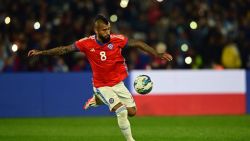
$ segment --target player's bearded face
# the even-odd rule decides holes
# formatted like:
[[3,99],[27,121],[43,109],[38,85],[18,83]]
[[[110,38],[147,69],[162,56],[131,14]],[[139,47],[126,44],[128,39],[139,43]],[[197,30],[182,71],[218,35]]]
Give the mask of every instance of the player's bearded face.
[[108,25],[101,23],[99,26],[97,33],[98,36],[100,40],[104,43],[106,43],[110,41],[110,24],[106,24]]
[[99,38],[103,41],[101,42],[106,43],[110,41],[110,34],[106,34],[108,35],[99,35]]

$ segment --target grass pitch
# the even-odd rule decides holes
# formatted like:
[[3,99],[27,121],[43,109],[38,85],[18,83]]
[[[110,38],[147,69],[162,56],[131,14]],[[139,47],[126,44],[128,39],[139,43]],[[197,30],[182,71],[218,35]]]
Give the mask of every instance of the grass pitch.
[[[189,116],[185,117],[138,117],[130,118],[133,132],[136,141],[249,141],[250,137],[250,116]],[[12,118],[8,119],[6,118],[0,119],[0,141],[125,141],[118,127],[117,122],[115,117],[80,117],[76,118]]]

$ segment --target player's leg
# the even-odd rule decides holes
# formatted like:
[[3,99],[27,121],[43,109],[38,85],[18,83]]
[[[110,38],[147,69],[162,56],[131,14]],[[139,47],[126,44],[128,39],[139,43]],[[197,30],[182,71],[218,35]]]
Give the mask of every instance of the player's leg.
[[[123,82],[121,82],[116,85],[112,87],[115,92],[118,96],[122,103],[126,105],[128,113],[128,116],[132,117],[136,115],[136,105],[133,98],[131,94],[126,87]],[[88,100],[83,107],[85,110],[91,107],[97,107],[97,106],[105,104],[103,100],[102,100],[103,98],[99,96],[97,90],[94,86],[93,89],[94,92],[93,97],[92,97],[89,99]]]
[[125,105],[120,102],[121,103],[119,103],[112,108],[112,112],[113,111],[116,113],[117,117],[118,124],[120,128],[120,129],[127,141],[135,141],[132,135],[130,123],[128,119],[128,111]]
[[84,104],[83,109],[87,110],[88,108],[93,107],[98,107],[99,105],[103,105],[104,104],[102,100],[96,95],[97,91],[96,93],[96,89],[97,88],[93,87],[94,93],[92,97],[88,99],[86,103]]
[[137,111],[135,102],[132,96],[132,95],[126,87],[123,82],[121,82],[119,83],[113,87],[112,87],[115,92],[123,104],[126,105],[128,112],[128,116],[132,117],[136,115],[136,111]]
[[112,87],[103,87],[96,89],[97,91],[97,95],[105,104],[109,106],[110,111],[115,112],[117,116],[117,118],[118,124],[123,134],[127,141],[134,141],[133,137],[132,136],[130,125],[128,118],[128,111],[125,105],[121,103],[121,102],[117,95],[113,90]]

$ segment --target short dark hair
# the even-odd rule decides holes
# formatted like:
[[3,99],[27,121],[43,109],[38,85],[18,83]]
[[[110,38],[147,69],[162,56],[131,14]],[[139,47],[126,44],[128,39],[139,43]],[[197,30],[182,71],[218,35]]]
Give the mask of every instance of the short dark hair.
[[100,20],[106,24],[109,24],[109,20],[104,16],[100,14],[99,14],[95,17],[94,22],[94,23]]

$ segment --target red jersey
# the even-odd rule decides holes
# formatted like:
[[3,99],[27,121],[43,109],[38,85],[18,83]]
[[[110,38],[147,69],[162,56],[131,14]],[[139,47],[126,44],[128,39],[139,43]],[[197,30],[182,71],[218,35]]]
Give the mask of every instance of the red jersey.
[[124,57],[122,56],[121,51],[126,45],[128,41],[128,38],[124,37],[123,35],[111,34],[110,36],[110,40],[109,42],[104,44],[100,42],[96,39],[96,35],[93,35],[79,40],[74,43],[74,44],[81,52],[85,53],[86,56],[90,63],[92,69],[93,75],[93,81],[94,85],[96,88],[104,86],[113,86],[122,81],[128,76],[127,66],[126,66]]

